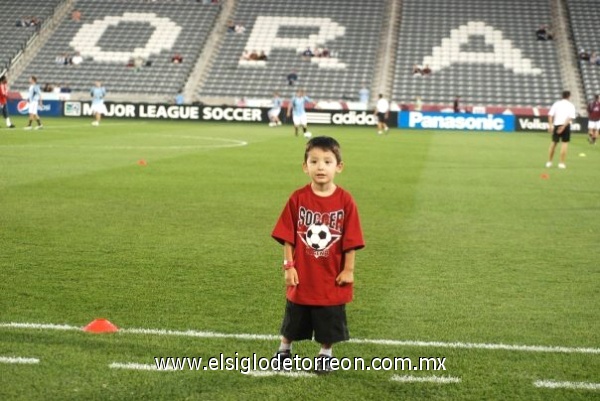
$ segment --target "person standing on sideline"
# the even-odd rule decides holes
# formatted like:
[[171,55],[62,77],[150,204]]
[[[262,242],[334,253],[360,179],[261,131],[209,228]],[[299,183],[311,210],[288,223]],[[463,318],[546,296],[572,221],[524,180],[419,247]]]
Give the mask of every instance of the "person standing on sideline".
[[377,102],[374,114],[377,115],[378,121],[377,126],[378,130],[378,134],[382,134],[383,132],[387,133],[389,129],[386,122],[389,117],[389,112],[390,106],[388,100],[383,97],[383,94],[379,94],[379,98]]
[[566,90],[562,94],[562,99],[553,104],[548,114],[548,129],[552,136],[552,141],[549,150],[548,162],[546,164],[547,169],[551,167],[556,147],[559,141],[562,141],[560,152],[560,160],[558,166],[559,170],[567,168],[565,162],[571,133],[570,124],[576,117],[576,108],[569,100],[571,95],[570,91]]
[[279,117],[281,110],[283,102],[280,97],[278,92],[274,92],[273,97],[273,101],[272,108],[268,112],[268,116],[270,121],[269,123],[269,127],[274,127],[282,124]]
[[359,102],[363,104],[365,107],[366,108],[369,102],[370,92],[369,90],[363,82],[363,85],[361,89],[359,91]]
[[8,91],[7,78],[4,74],[0,79],[0,109],[2,110],[2,114],[6,121],[7,128],[15,128],[10,119],[8,115]]
[[29,118],[28,125],[23,129],[27,130],[31,130],[33,120],[35,119],[38,125],[35,128],[36,130],[44,128],[38,114],[38,106],[40,107],[43,105],[42,102],[40,86],[37,83],[37,79],[35,76],[31,76],[29,80],[30,84],[28,91],[28,108]]
[[90,92],[92,98],[92,102],[91,109],[95,119],[91,124],[95,126],[99,126],[100,121],[103,114],[107,114],[107,109],[104,103],[104,98],[106,95],[106,89],[102,85],[100,81],[96,81],[95,87],[92,88]]
[[460,107],[460,97],[458,96],[456,96],[453,102],[453,109],[454,113],[459,113],[461,112]]
[[600,95],[596,94],[593,101],[589,103],[587,108],[589,120],[588,125],[589,136],[588,139],[589,143],[595,145],[598,135],[600,128]]
[[305,134],[306,134],[307,130],[307,116],[305,108],[305,103],[312,102],[312,99],[306,96],[304,90],[299,89],[288,105],[287,112],[287,117],[288,119],[292,114],[293,118],[293,122],[295,131],[295,136],[298,136],[298,129],[301,125]]

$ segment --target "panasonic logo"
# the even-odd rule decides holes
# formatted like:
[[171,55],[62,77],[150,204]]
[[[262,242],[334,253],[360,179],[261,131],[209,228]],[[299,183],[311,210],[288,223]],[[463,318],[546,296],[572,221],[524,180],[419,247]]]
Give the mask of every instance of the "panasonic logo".
[[409,128],[439,129],[474,130],[505,131],[505,121],[503,118],[489,114],[485,116],[467,116],[445,115],[428,115],[418,112],[410,112],[409,117]]

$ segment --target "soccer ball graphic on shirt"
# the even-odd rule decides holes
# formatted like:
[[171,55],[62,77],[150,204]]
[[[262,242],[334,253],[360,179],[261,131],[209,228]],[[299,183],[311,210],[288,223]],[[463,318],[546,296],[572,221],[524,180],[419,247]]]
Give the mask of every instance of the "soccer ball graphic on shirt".
[[322,224],[314,224],[309,226],[306,232],[305,236],[306,244],[312,248],[316,250],[323,250],[327,248],[332,239],[332,236],[329,229],[326,225]]

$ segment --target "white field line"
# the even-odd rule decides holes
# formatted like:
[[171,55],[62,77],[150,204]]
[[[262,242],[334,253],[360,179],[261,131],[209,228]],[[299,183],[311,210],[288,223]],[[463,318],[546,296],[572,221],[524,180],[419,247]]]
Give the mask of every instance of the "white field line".
[[6,144],[0,145],[0,148],[60,148],[83,149],[98,149],[121,150],[137,150],[166,149],[170,150],[201,149],[215,149],[247,146],[249,142],[235,139],[208,137],[200,137],[185,135],[165,135],[157,134],[152,136],[158,136],[174,138],[179,138],[197,140],[206,140],[220,142],[216,144],[180,145],[79,145],[57,144],[39,144],[35,143],[19,144]]
[[40,360],[36,358],[14,357],[10,357],[0,356],[0,363],[13,364],[37,364],[41,361]]
[[460,383],[462,379],[455,377],[433,376],[405,376],[393,375],[389,380],[406,383],[430,383],[443,384]]
[[283,372],[266,370],[264,371],[249,371],[243,375],[258,377],[266,377],[277,376],[293,378],[305,377],[306,378],[312,378],[318,375],[306,372]]
[[538,380],[533,383],[535,387],[542,388],[548,388],[555,389],[560,388],[573,389],[596,390],[600,390],[600,383],[576,382],[561,382],[549,380]]
[[[420,347],[466,349],[498,350],[524,352],[559,353],[590,354],[600,354],[600,348],[530,345],[520,345],[485,343],[455,342],[423,341],[380,339],[351,339],[350,342],[356,344],[367,344],[391,346]],[[166,336],[171,336],[249,340],[279,340],[281,336],[269,334],[225,333],[189,330],[183,331],[160,329],[132,328],[120,328],[118,333]],[[69,325],[43,324],[11,322],[7,323],[0,323],[0,328],[50,330],[81,331],[81,327]]]
[[158,369],[156,365],[154,364],[127,363],[112,362],[109,366],[110,368],[117,369],[141,370],[154,371],[162,372],[163,371],[177,371],[171,367],[163,369]]

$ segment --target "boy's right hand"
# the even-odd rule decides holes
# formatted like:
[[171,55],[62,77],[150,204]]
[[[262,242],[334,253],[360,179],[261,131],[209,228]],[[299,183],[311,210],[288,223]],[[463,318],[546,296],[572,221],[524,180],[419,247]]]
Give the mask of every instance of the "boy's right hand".
[[288,286],[295,286],[299,284],[298,276],[297,271],[294,267],[289,269],[285,270],[285,284]]

